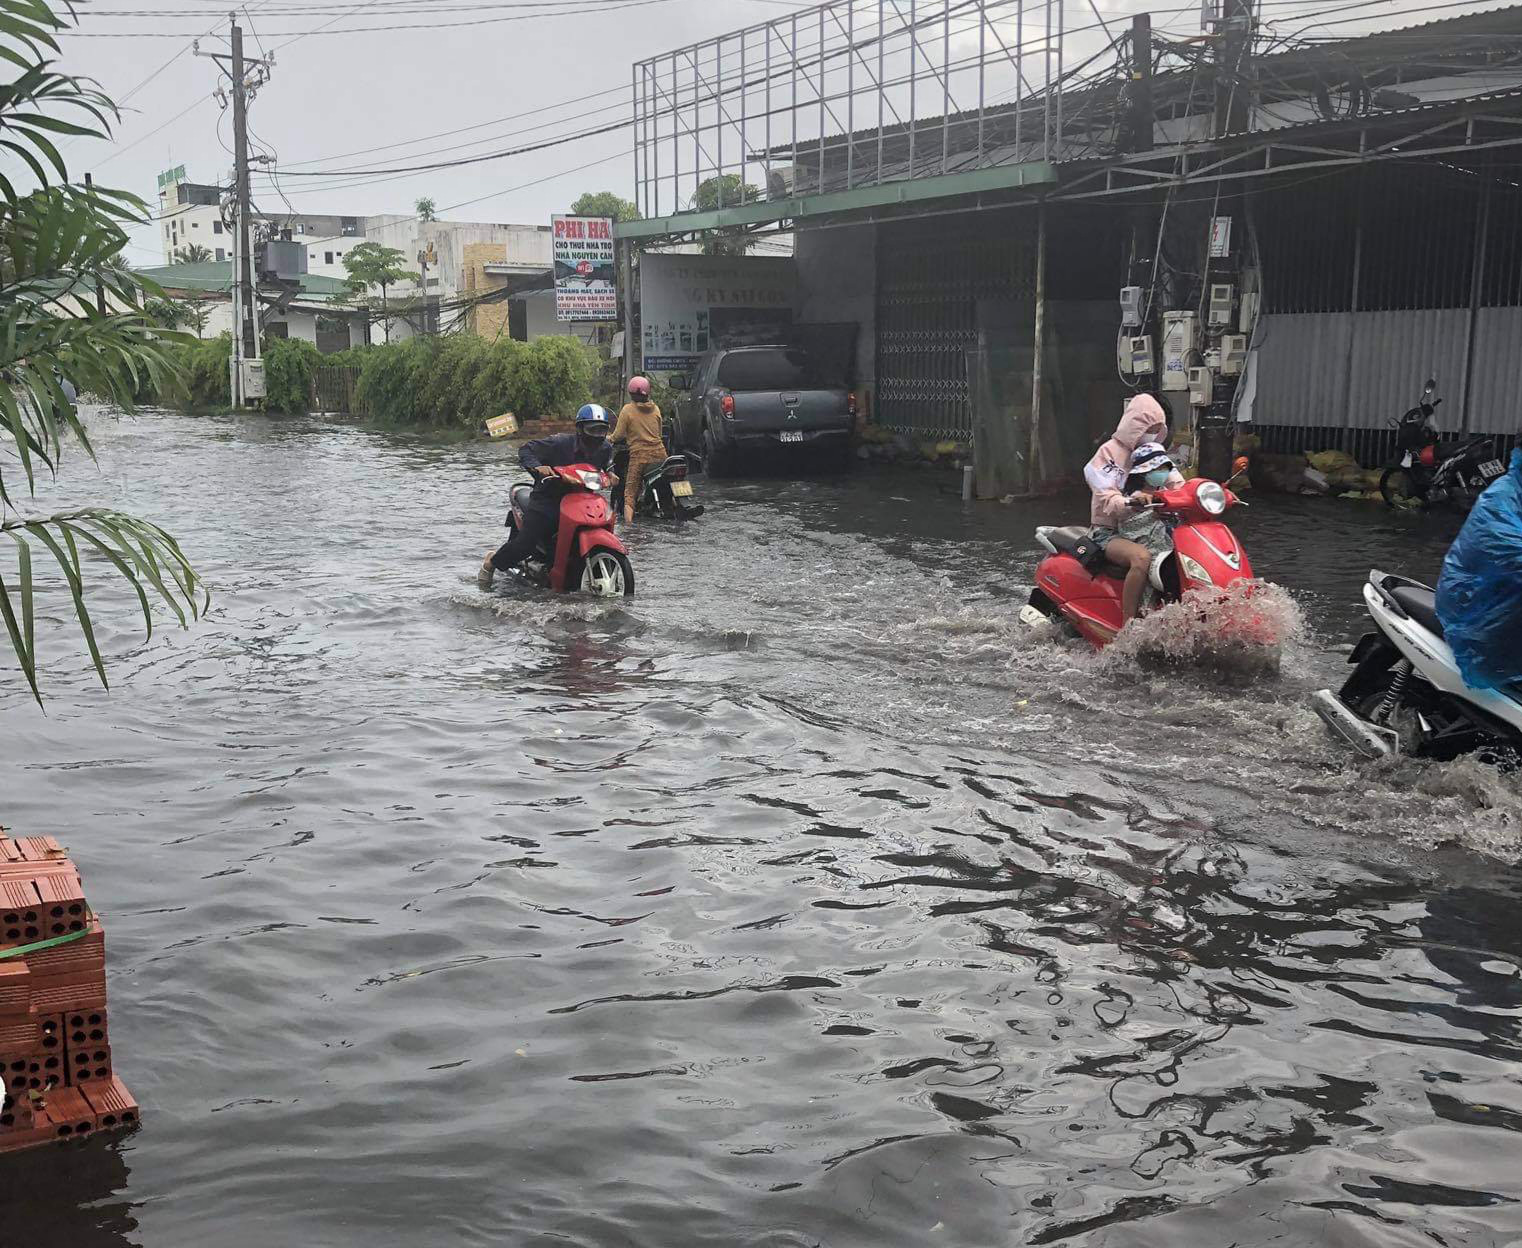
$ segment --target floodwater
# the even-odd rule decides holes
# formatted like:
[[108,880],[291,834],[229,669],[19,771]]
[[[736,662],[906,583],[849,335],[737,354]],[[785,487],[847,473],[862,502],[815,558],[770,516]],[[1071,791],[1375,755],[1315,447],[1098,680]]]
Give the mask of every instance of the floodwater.
[[1363,767],[1326,743],[1303,697],[1338,677],[1370,565],[1434,574],[1453,523],[1343,503],[1259,498],[1236,522],[1259,571],[1288,589],[1304,623],[1277,679],[1242,688],[1021,636],[1016,617],[1032,576],[1034,522],[1083,518],[1077,496],[1031,510],[959,503],[933,474],[862,473],[847,481],[697,483],[709,514],[684,528],[635,531],[639,596],[614,604],[474,587],[476,564],[499,530],[512,453],[502,445],[443,446],[329,423],[146,415],[97,425],[104,480],[76,457],[64,494],[130,506],[176,530],[215,588],[211,618],[143,645],[131,603],[97,577],[113,692],[101,692],[73,640],[46,642],[46,714],[7,678],[0,706],[0,820],[70,844],[109,929],[112,1040],[118,1068],[146,1109],[137,1135],[0,1160],[0,1239],[9,1244],[706,1246],[1505,1245],[1522,1241],[1522,810],[1515,787],[1477,765]]

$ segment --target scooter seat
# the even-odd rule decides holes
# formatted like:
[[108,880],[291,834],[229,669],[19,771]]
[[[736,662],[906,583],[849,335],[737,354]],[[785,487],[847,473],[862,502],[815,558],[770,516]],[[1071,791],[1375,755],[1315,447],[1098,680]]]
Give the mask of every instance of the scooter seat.
[[1072,555],[1090,573],[1100,572],[1108,568],[1102,552],[1092,538],[1090,528],[1083,526],[1042,526],[1038,531],[1038,536],[1044,537],[1057,552]]
[[511,487],[510,494],[511,504],[518,509],[522,509],[527,506],[529,498],[532,493],[532,486],[525,484],[518,484]]
[[1435,608],[1435,595],[1431,589],[1413,585],[1400,585],[1390,589],[1390,595],[1413,620],[1439,637],[1443,637],[1443,628]]

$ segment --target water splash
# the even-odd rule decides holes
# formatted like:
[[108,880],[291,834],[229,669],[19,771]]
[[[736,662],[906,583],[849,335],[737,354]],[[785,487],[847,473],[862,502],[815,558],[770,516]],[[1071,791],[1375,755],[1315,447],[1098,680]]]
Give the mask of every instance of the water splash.
[[1208,594],[1196,591],[1134,620],[1104,652],[1107,664],[1183,667],[1214,672],[1224,676],[1251,678],[1278,675],[1285,652],[1303,647],[1310,637],[1301,609],[1287,590],[1268,581],[1238,582],[1226,589]]

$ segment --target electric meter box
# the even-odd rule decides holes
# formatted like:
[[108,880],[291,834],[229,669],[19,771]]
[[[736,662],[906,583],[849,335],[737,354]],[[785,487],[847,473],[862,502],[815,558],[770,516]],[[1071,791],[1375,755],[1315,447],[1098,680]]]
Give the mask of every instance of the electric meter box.
[[1118,361],[1121,372],[1131,377],[1150,376],[1155,372],[1152,339],[1150,335],[1140,335],[1134,336],[1122,335],[1119,340]]
[[1229,327],[1232,322],[1232,312],[1234,300],[1234,287],[1230,284],[1211,284],[1207,320],[1207,325],[1213,329]]
[[265,372],[265,363],[263,359],[246,359],[241,362],[242,378],[242,392],[244,401],[267,398]]
[[1187,374],[1190,403],[1192,407],[1209,407],[1213,400],[1213,376],[1209,367],[1190,367]]
[[1242,335],[1251,337],[1261,305],[1261,295],[1256,290],[1244,290],[1241,299],[1239,314],[1238,327]]
[[1220,355],[1220,369],[1223,375],[1232,376],[1240,375],[1245,368],[1248,348],[1248,339],[1246,335],[1224,335],[1221,340]]
[[1183,392],[1189,390],[1188,359],[1197,349],[1197,317],[1193,311],[1171,311],[1164,314],[1162,377],[1162,390]]
[[1121,323],[1123,328],[1140,328],[1143,322],[1142,297],[1142,288],[1138,286],[1126,286],[1120,290]]

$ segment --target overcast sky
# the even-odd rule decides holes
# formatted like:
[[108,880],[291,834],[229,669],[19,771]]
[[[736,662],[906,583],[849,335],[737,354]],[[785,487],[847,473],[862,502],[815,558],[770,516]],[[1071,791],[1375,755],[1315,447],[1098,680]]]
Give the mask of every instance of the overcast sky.
[[[515,15],[510,0],[371,0],[347,10],[331,1],[251,0],[240,14],[248,52],[278,48],[272,81],[261,90],[250,112],[252,131],[289,171],[405,164],[471,154],[470,149],[441,150],[468,143],[476,152],[520,145],[554,133],[613,122],[628,117],[627,88],[635,60],[729,30],[782,16],[800,6],[786,0],[646,0],[619,11],[578,13],[569,0],[563,13],[450,27]],[[182,37],[73,37],[64,39],[64,69],[96,77],[126,113],[113,142],[75,141],[67,150],[72,173],[93,172],[98,182],[131,190],[156,204],[156,174],[183,163],[192,181],[224,181],[230,168],[230,118],[211,96],[220,78],[214,62],[189,52],[190,36],[213,28],[225,35],[227,15],[214,0],[95,0],[81,7],[83,32],[184,32]],[[610,189],[632,198],[631,133],[624,130],[535,153],[364,185],[359,180],[282,178],[281,187],[297,211],[367,214],[410,211],[419,195],[432,196],[442,216],[463,220],[542,223],[585,190]],[[1134,9],[1184,13],[1169,20],[1180,33],[1198,32],[1197,10],[1172,0],[1153,5],[1106,0],[1098,7],[1117,28]],[[135,233],[130,259],[147,266],[162,255],[153,226]],[[1069,29],[1095,20],[1090,0],[1066,0]],[[266,181],[256,192],[257,207],[282,211],[286,203]],[[1391,0],[1374,12],[1411,11],[1411,0]],[[419,26],[423,29],[337,33],[380,25]],[[433,140],[425,136],[496,121],[500,123]],[[1316,0],[1274,0],[1308,14]],[[367,149],[422,139],[417,145],[356,155]],[[226,41],[209,36],[202,49],[226,51]],[[110,15],[127,10],[165,15],[130,19]],[[1404,25],[1418,19],[1407,15],[1370,24]],[[920,13],[940,6],[921,0]]]

